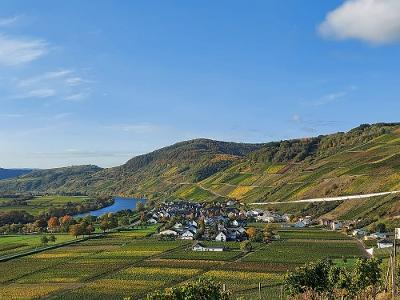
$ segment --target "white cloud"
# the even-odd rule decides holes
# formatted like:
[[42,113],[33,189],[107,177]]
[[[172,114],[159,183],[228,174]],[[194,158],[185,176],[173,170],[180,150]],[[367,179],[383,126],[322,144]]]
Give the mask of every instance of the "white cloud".
[[347,0],[336,9],[328,13],[323,23],[319,25],[318,29],[321,35],[328,38],[343,39],[357,39],[375,44],[383,44],[400,40],[400,0]]
[[18,65],[31,62],[39,58],[48,52],[48,44],[44,41],[39,39],[17,38],[10,37],[0,34],[0,65],[11,66]]
[[65,100],[72,101],[79,101],[84,99],[88,97],[87,93],[75,93],[77,94],[72,94],[64,97]]
[[13,17],[8,17],[0,18],[0,27],[5,27],[14,25],[19,21],[20,17],[21,16],[11,16]]
[[[47,72],[37,75],[21,79],[13,79],[11,82],[15,90],[15,95],[11,97],[15,99],[28,98],[47,98],[52,96],[56,96],[60,99],[71,101],[79,101],[89,97],[91,90],[89,86],[88,86],[91,81],[83,79],[82,77],[78,76],[76,71],[68,69],[61,69],[55,71]],[[70,79],[72,79],[72,85]]]
[[45,83],[49,82],[49,80],[53,80],[66,77],[68,75],[72,73],[72,71],[70,70],[59,70],[57,71],[47,72],[43,74],[28,78],[18,81],[17,85],[20,87],[27,87]]
[[33,89],[20,94],[15,95],[10,98],[15,99],[35,98],[48,98],[56,95],[56,91],[54,89],[46,88],[40,88],[38,89]]
[[137,124],[128,124],[118,125],[106,126],[103,128],[109,129],[137,134],[147,134],[159,132],[159,131],[163,129],[159,126],[154,124],[146,123],[141,123]]

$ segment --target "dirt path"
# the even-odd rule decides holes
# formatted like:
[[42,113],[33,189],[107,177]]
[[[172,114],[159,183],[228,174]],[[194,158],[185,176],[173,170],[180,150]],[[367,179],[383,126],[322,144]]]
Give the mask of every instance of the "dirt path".
[[250,205],[281,204],[305,203],[318,202],[324,202],[339,201],[356,200],[375,197],[388,195],[400,193],[400,191],[391,191],[389,192],[372,193],[368,194],[350,195],[347,196],[329,197],[320,198],[306,199],[290,201],[274,202],[260,202],[250,203]]

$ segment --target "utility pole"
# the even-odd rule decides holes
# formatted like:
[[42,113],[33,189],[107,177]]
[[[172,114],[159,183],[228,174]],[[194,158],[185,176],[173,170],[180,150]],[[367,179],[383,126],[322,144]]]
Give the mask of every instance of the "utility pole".
[[395,234],[393,244],[393,248],[392,267],[392,295],[393,299],[395,299],[397,294],[396,279],[396,268],[397,263],[396,256],[397,252],[396,245],[396,241],[399,237],[400,239],[400,228],[395,228]]
[[392,271],[392,294],[394,300],[396,297],[397,292],[396,285],[396,236],[395,236],[393,244],[393,248]]

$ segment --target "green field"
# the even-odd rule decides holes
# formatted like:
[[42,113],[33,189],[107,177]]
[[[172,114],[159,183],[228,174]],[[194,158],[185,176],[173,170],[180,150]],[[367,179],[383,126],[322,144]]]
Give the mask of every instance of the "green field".
[[75,205],[78,205],[84,202],[89,202],[94,199],[86,196],[66,196],[53,195],[49,196],[39,196],[27,201],[27,205],[9,205],[3,206],[1,204],[7,203],[11,199],[0,198],[0,208],[1,212],[17,210],[25,211],[31,214],[36,216],[52,208],[60,208],[64,206],[68,203],[71,203]]
[[[0,236],[0,258],[15,254],[21,253],[35,249],[39,249],[44,246],[41,243],[41,238],[42,234],[34,234],[30,235],[10,235]],[[47,245],[52,245],[62,243],[73,240],[75,238],[67,234],[53,234],[56,238],[56,243],[50,243]],[[51,236],[48,233],[47,236]]]
[[[31,299],[45,297],[52,299],[122,299],[130,295],[134,299],[141,299],[150,291],[176,285],[203,275],[208,276],[223,284],[232,292],[233,298],[258,299],[258,283],[262,284],[262,299],[279,299],[283,276],[287,270],[292,270],[300,264],[328,256],[334,258],[338,264],[344,264],[343,257],[348,257],[347,263],[351,265],[351,258],[362,256],[363,252],[355,241],[335,232],[316,230],[290,230],[279,232],[283,239],[269,244],[255,244],[252,252],[244,253],[239,250],[239,244],[230,242],[224,245],[230,250],[222,252],[192,252],[190,241],[160,241],[147,235],[155,232],[157,225],[132,230],[112,233],[96,238],[0,263],[0,268],[9,272],[0,272],[0,299]],[[25,242],[14,236],[5,236],[0,245]],[[213,246],[225,243],[206,242]]]

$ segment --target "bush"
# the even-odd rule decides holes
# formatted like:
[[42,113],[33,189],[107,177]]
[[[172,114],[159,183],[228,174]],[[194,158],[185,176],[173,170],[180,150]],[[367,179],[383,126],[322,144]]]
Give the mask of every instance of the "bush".
[[158,292],[152,293],[147,295],[147,300],[184,300],[188,299],[195,300],[229,300],[229,293],[221,290],[220,284],[216,283],[211,279],[202,277],[195,281],[187,283],[181,286],[172,288],[167,288],[162,292]]

